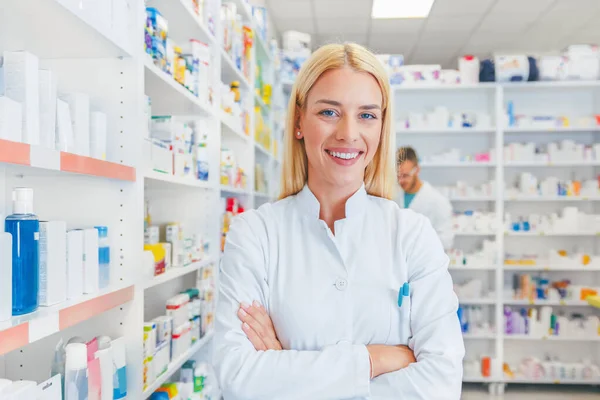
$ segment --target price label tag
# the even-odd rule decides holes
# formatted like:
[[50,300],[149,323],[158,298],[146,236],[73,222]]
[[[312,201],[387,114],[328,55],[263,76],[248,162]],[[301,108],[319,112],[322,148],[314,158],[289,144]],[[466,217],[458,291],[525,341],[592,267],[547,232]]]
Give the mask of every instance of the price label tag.
[[559,384],[562,382],[559,380],[555,380],[554,379],[553,384]]
[[534,305],[535,303],[536,302],[532,299],[529,299],[529,303],[530,305]]
[[560,300],[559,303],[560,305],[565,306],[567,304],[565,300]]

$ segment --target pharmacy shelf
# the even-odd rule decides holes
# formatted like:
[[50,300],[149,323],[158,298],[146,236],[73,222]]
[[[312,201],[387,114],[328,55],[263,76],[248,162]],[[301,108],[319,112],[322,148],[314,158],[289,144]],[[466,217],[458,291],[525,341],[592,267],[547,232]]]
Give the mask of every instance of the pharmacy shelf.
[[526,127],[512,127],[504,128],[504,133],[562,133],[592,132],[600,132],[600,127],[596,126],[590,127],[560,127],[548,128]]
[[136,180],[136,172],[135,168],[119,164],[70,153],[58,151],[40,146],[36,146],[15,142],[0,139],[0,163],[3,163],[26,166],[41,169],[48,171],[56,171],[86,175],[133,182]]
[[148,289],[157,286],[193,272],[195,272],[204,267],[210,264],[214,261],[212,257],[209,257],[204,260],[192,263],[189,265],[181,267],[173,267],[164,273],[160,275],[156,276],[149,280],[143,285],[144,289]]
[[223,69],[222,70],[224,81],[229,82],[236,81],[240,82],[241,88],[245,90],[254,90],[253,86],[248,79],[242,72],[235,64],[230,55],[223,49],[221,49],[221,58],[223,61],[222,65]]
[[[133,54],[129,48],[129,44],[124,42],[111,31],[91,20],[88,15],[90,11],[78,1],[58,0],[21,0],[13,2],[0,2],[0,46],[3,50],[16,51],[25,49],[43,59],[64,58],[78,58],[129,57]],[[31,25],[23,23],[24,19],[30,21]],[[33,25],[37,29],[30,29]],[[49,32],[53,34],[44,34]]]
[[270,53],[268,44],[258,33],[258,26],[257,22],[252,14],[252,10],[250,6],[245,0],[234,0],[232,1],[236,6],[237,10],[240,14],[242,16],[242,20],[249,22],[252,27],[254,34],[253,38],[256,44],[258,43],[257,49],[260,55],[266,59],[270,63],[274,63]]
[[469,266],[455,265],[451,265],[450,267],[449,265],[449,270],[456,271],[475,271],[484,270],[482,271],[489,270],[494,270],[498,269],[497,267],[490,265],[474,266],[476,267]]
[[498,380],[492,377],[471,376],[465,376],[462,381],[466,383],[486,383],[497,382]]
[[269,194],[256,191],[252,194],[256,197],[269,199],[272,197]]
[[439,84],[423,85],[414,85],[410,84],[400,85],[392,85],[391,87],[393,91],[405,92],[412,91],[434,92],[437,91],[477,91],[496,90],[497,84],[493,82],[489,83],[465,84],[443,85]]
[[255,100],[256,104],[258,104],[263,112],[263,114],[269,115],[270,111],[271,111],[271,107],[265,103],[261,96],[257,93],[256,94],[256,89],[255,92]]
[[173,375],[183,366],[183,364],[196,354],[201,349],[209,343],[215,332],[207,332],[202,338],[192,345],[192,346],[188,351],[169,363],[167,370],[162,374],[149,386],[143,391],[143,399],[147,399],[169,379]]
[[221,132],[226,136],[228,136],[243,140],[245,142],[250,142],[250,136],[246,135],[243,131],[241,127],[236,126],[234,119],[234,117],[221,111],[220,118],[222,127],[226,128]]
[[459,237],[484,236],[495,236],[497,232],[456,232],[455,230],[454,235],[455,237]]
[[438,134],[445,135],[480,134],[494,134],[497,130],[494,128],[475,128],[459,128],[455,129],[441,128],[436,129],[434,128],[422,128],[410,129],[397,129],[396,132],[399,135],[407,134],[422,135],[434,135]]
[[232,194],[250,195],[252,193],[247,189],[237,188],[225,185],[221,185],[221,192]]
[[509,162],[505,162],[504,166],[508,168],[525,167],[595,167],[600,166],[600,162],[579,161],[565,162],[537,162],[533,161],[525,162],[518,162],[513,161]]
[[273,159],[274,159],[274,157],[267,149],[257,142],[255,142],[255,149],[261,154],[268,158]]
[[576,300],[542,300],[516,299],[505,299],[502,304],[509,305],[515,305],[548,306],[589,306],[588,301]]
[[[144,56],[144,65],[146,72],[145,76],[147,91],[147,95],[154,99],[160,99],[160,112],[164,114],[177,115],[182,115],[200,113],[206,116],[214,116],[215,113],[209,104],[202,101],[185,87],[178,82],[170,75],[155,65],[149,55]],[[153,107],[156,107],[153,101]]]
[[551,237],[589,237],[600,236],[600,232],[505,232],[505,236],[514,237],[544,237],[542,236]]
[[50,307],[40,307],[36,312],[20,316],[16,316],[7,321],[0,322],[0,356],[78,324],[118,306],[122,305],[132,300],[134,295],[134,285],[116,285],[93,294],[87,294],[76,300],[69,300]]
[[578,385],[594,385],[592,386],[600,385],[600,380],[598,379],[594,380],[590,379],[589,380],[581,379],[539,379],[519,378],[509,379],[511,378],[506,378],[501,381],[503,383],[532,384],[536,384],[534,385],[543,384]]
[[557,89],[557,90],[574,88],[572,89],[592,89],[600,87],[600,81],[573,80],[571,81],[538,81],[516,82],[507,82],[496,84],[506,90],[519,89],[525,90],[546,89]]
[[600,272],[600,267],[573,266],[560,266],[538,265],[530,265],[532,266],[524,265],[504,265],[503,269],[506,271],[561,271],[584,272]]
[[197,180],[192,177],[180,177],[157,171],[153,170],[145,171],[144,177],[145,179],[167,185],[183,186],[187,186],[197,188],[213,190],[217,189],[216,186],[206,181]]
[[497,335],[493,333],[463,333],[463,339],[470,340],[493,340],[497,338]]
[[496,303],[495,299],[491,298],[459,298],[459,304],[463,304],[482,305],[492,305],[496,304]]
[[162,15],[166,18],[169,23],[169,36],[174,38],[179,44],[192,38],[203,41],[207,44],[212,45],[217,41],[209,30],[207,26],[201,21],[199,16],[192,10],[190,6],[193,2],[181,0],[147,0],[147,7],[154,7],[158,9]]
[[497,163],[487,162],[443,162],[445,163],[437,162],[424,162],[419,165],[424,168],[480,168],[484,168],[495,167]]
[[570,337],[552,336],[548,336],[536,337],[528,335],[519,335],[515,334],[513,335],[509,335],[505,334],[503,337],[504,340],[527,341],[551,341],[574,342],[600,342],[600,336],[590,337]]
[[571,202],[594,201],[600,201],[600,196],[513,196],[507,197],[505,199],[506,202]]
[[491,196],[470,196],[468,197],[450,197],[449,200],[453,202],[486,202],[495,201],[496,199],[495,197]]

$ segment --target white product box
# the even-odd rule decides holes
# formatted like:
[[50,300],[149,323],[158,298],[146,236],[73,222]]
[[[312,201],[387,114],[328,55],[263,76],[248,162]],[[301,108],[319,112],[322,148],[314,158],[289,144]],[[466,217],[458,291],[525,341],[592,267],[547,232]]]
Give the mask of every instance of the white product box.
[[173,329],[182,325],[189,321],[189,309],[190,305],[189,302],[190,300],[188,294],[179,294],[167,300],[166,308],[167,310],[167,316],[172,317],[173,319]]
[[107,117],[105,113],[99,112],[92,112],[90,115],[90,137],[91,157],[102,160],[106,160],[107,144]]
[[72,126],[74,143],[74,153],[84,156],[90,156],[90,104],[89,95],[82,93],[71,93],[64,96],[63,100],[65,100],[69,105]]
[[192,154],[186,154],[174,153],[174,175],[180,177],[189,177],[193,176],[194,172],[194,162]]
[[75,150],[74,146],[73,129],[71,121],[71,112],[68,103],[60,99],[57,99],[57,114],[56,145],[56,149],[65,152],[74,152]]
[[157,377],[161,375],[167,371],[169,365],[170,359],[170,342],[161,342],[157,347],[154,353],[153,358],[153,364],[154,372]]
[[37,400],[54,400],[62,398],[61,379],[60,373],[38,385],[38,395]]
[[22,118],[22,105],[19,103],[3,95],[0,99],[0,139],[2,139],[17,142],[22,142],[22,129],[23,125]]
[[38,145],[40,140],[40,120],[39,116],[40,110],[39,87],[39,62],[37,57],[30,53],[22,51],[11,52],[5,50],[3,67],[4,75],[5,95],[10,98],[22,104],[22,119],[23,123],[22,127],[22,141],[29,144]]
[[63,221],[51,221],[47,222],[41,221],[40,226],[39,255],[39,304],[42,306],[50,306],[65,301],[67,297],[67,290],[66,286],[67,278],[67,243],[66,223]]
[[12,385],[5,389],[2,393],[3,398],[14,400],[27,400],[36,399],[38,394],[37,389],[37,383],[32,381],[14,381]]
[[165,173],[169,175],[173,175],[173,152],[164,144],[158,140],[151,139],[151,167],[153,170]]
[[72,230],[67,233],[67,299],[71,300],[80,298],[83,294],[83,230]]
[[99,241],[98,232],[95,228],[83,230],[83,292],[87,294],[99,292]]
[[[12,235],[1,230],[0,233],[0,277],[2,277],[0,280],[0,321],[2,321],[10,319],[12,315]],[[3,220],[2,215],[0,215],[0,220]]]
[[45,147],[53,149],[56,147],[56,142],[57,88],[57,80],[55,75],[50,70],[39,70],[39,77],[40,109],[40,144]]

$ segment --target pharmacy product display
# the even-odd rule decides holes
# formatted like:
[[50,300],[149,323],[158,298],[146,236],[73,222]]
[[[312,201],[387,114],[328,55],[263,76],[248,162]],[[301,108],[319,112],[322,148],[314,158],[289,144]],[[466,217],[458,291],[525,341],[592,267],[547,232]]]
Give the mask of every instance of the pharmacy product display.
[[595,179],[579,179],[575,176],[571,179],[567,180],[554,176],[541,179],[531,173],[525,172],[520,174],[516,177],[515,182],[512,186],[507,185],[505,191],[505,195],[508,199],[515,198],[551,198],[574,199],[591,199],[600,197],[600,175]]
[[103,160],[107,160],[107,148],[109,121],[106,113],[94,106],[96,102],[87,93],[66,91],[56,75],[49,69],[40,69],[40,62],[37,56],[26,51],[4,51],[0,71],[2,77],[0,87],[0,139],[39,146]]
[[435,188],[446,197],[452,200],[462,199],[467,200],[475,198],[494,198],[496,193],[496,183],[494,179],[488,182],[475,185],[470,185],[466,182],[462,181],[458,181],[455,185],[449,186],[439,186]]
[[[78,299],[84,294],[94,294],[110,285],[110,245],[107,226],[99,226],[91,228],[67,230],[65,221],[40,221],[33,209],[33,190],[29,188],[16,188],[13,192],[13,214],[6,217],[3,253],[10,247],[10,252],[2,255],[2,270],[7,272],[3,280],[12,278],[10,286],[5,283],[3,287],[11,287],[11,294],[0,297],[0,307],[2,319],[34,312],[39,306],[48,307],[70,300]],[[11,314],[7,312],[7,304],[11,304]]]
[[225,208],[223,216],[222,224],[221,237],[221,252],[223,252],[225,244],[226,236],[229,231],[229,228],[233,218],[238,215],[244,212],[245,208],[241,205],[238,199],[232,197],[225,199]]
[[497,242],[490,240],[484,240],[481,247],[472,252],[468,252],[461,249],[452,249],[447,252],[450,262],[450,267],[459,269],[462,268],[492,268],[498,265],[497,254]]
[[493,123],[489,113],[478,113],[467,110],[455,112],[451,112],[446,106],[437,106],[431,111],[426,113],[412,112],[405,117],[396,120],[397,129],[402,130],[449,129],[455,130],[476,128],[474,129],[492,129]]
[[468,306],[460,305],[457,312],[463,334],[476,336],[486,337],[495,334],[495,329],[489,322],[484,315],[484,310],[482,306],[474,306],[466,305]]
[[505,379],[509,382],[512,380],[524,380],[543,383],[565,383],[586,381],[592,383],[600,379],[600,367],[596,364],[592,363],[588,360],[584,360],[577,362],[562,362],[558,356],[549,356],[544,359],[540,359],[533,357],[528,357],[515,364],[505,364],[503,370]]
[[[187,43],[176,43],[169,36],[169,22],[157,8],[147,7],[146,12],[146,20],[144,34],[144,51],[150,57],[155,66],[171,76],[177,82],[205,103],[213,103],[213,88],[210,83],[212,73],[208,45],[191,37]],[[209,26],[213,26],[209,3],[215,3],[208,1],[206,10],[202,10],[202,15],[206,15],[205,23]]]
[[600,124],[600,114],[596,114],[588,116],[572,115],[542,115],[518,114],[519,109],[511,99],[507,104],[504,110],[505,114],[502,122],[504,127],[508,128],[523,129],[547,129],[551,130],[564,128],[591,129],[597,128]]
[[507,303],[511,300],[523,300],[533,302],[538,300],[550,302],[558,302],[564,300],[584,301],[587,296],[592,295],[598,295],[600,286],[574,284],[570,278],[559,279],[551,278],[546,273],[535,275],[523,273],[524,274],[513,274],[512,277],[508,274],[505,275],[505,285],[504,294]]
[[216,389],[216,379],[214,370],[208,363],[198,363],[193,360],[188,360],[181,368],[179,381],[166,383],[164,384],[151,395],[150,400],[168,400],[172,399],[193,400],[218,400],[219,398]]
[[485,234],[494,235],[498,225],[496,213],[490,213],[474,211],[466,211],[464,212],[455,212],[452,219],[453,231],[458,234],[468,234],[472,233],[479,234]]
[[287,31],[283,33],[283,44],[281,60],[281,77],[282,81],[290,83],[294,82],[302,66],[310,56],[311,52],[311,35],[306,33],[295,31]]
[[543,147],[531,142],[529,143],[511,143],[504,148],[504,162],[508,164],[513,163],[526,162],[543,164],[554,163],[558,164],[579,163],[596,163],[600,164],[600,144],[593,144],[589,145],[579,144],[572,140],[564,140],[558,143],[556,142],[549,143]]
[[144,324],[144,376],[144,390],[169,370],[170,362],[187,355],[194,344],[204,337],[207,333],[212,331],[214,323],[215,299],[215,278],[214,265],[210,264],[202,268],[198,276],[197,286],[186,290],[167,300],[165,315],[156,318]]
[[488,164],[496,162],[496,153],[494,149],[480,151],[472,154],[462,154],[461,150],[457,148],[453,148],[435,155],[428,156],[423,158],[423,165],[426,166],[430,165],[434,166],[438,164],[442,165],[451,164],[458,164],[465,163],[463,164],[475,163]]
[[548,339],[553,338],[573,340],[582,339],[600,339],[600,319],[596,316],[583,316],[582,314],[574,313],[567,315],[562,315],[551,307],[547,306],[536,308],[523,308],[517,309],[506,306],[504,309],[504,334],[511,337]]
[[248,189],[248,183],[247,174],[237,161],[234,151],[222,147],[221,152],[221,168],[220,183],[224,186],[239,189]]
[[493,299],[495,295],[494,290],[489,290],[484,286],[484,282],[480,279],[471,279],[461,283],[455,282],[454,287],[455,292],[459,298],[459,302],[473,301],[480,299]]
[[152,116],[150,124],[150,135],[145,142],[145,156],[150,170],[181,178],[186,178],[191,180],[208,181],[210,176],[210,163],[208,149],[209,128],[205,119],[198,118],[191,121],[187,118],[172,116]]
[[531,214],[526,216],[514,216],[509,213],[505,213],[505,229],[509,234],[514,233],[551,234],[557,235],[561,234],[594,235],[600,232],[600,214],[588,214],[579,210],[577,207],[566,207],[559,213],[555,213],[548,215]]
[[596,269],[600,269],[600,256],[592,253],[586,252],[580,249],[576,249],[573,251],[550,249],[543,253],[535,253],[530,251],[522,254],[506,253],[504,259],[505,269],[514,269],[532,267],[539,267],[545,269],[559,269],[563,270],[574,269],[588,270],[592,271]]

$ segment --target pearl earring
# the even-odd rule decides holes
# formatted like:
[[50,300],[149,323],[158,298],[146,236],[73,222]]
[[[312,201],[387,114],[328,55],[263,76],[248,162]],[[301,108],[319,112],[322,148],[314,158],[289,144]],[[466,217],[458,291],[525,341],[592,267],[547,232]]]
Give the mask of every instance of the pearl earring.
[[297,133],[298,138],[299,137],[301,136],[301,132],[299,130]]

